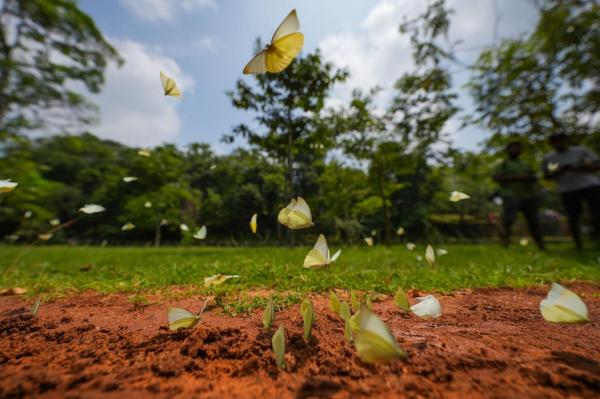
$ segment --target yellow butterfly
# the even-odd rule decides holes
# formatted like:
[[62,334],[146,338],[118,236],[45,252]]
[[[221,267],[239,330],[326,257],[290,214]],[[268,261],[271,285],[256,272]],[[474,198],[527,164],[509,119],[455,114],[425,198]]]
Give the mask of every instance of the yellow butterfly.
[[133,223],[127,222],[129,223],[124,224],[121,228],[122,231],[128,231],[132,230],[136,227]]
[[219,285],[230,279],[237,278],[239,278],[239,275],[229,275],[217,274],[212,276],[204,278],[204,285],[205,287],[209,287],[215,285]]
[[53,236],[53,234],[51,233],[46,233],[44,234],[38,234],[38,239],[42,241],[46,241],[50,240]]
[[312,326],[314,322],[315,318],[314,310],[312,302],[308,299],[305,299],[302,303],[300,308],[303,319],[303,334],[304,338],[307,342],[310,341],[311,334],[312,330]]
[[529,239],[525,238],[521,238],[519,242],[521,246],[527,246],[529,243]]
[[320,234],[316,243],[313,249],[309,252],[304,261],[304,268],[320,268],[325,267],[334,262],[335,262],[341,253],[341,250],[339,250],[331,257],[327,244],[326,240],[323,234]]
[[199,322],[208,302],[208,297],[204,303],[200,311],[197,315],[187,310],[182,308],[172,307],[168,309],[169,330],[177,330],[181,328],[191,328],[195,326]]
[[426,249],[425,258],[430,267],[431,266],[435,265],[435,253],[431,245],[428,245]]
[[295,8],[288,15],[279,26],[276,30],[270,42],[265,49],[258,53],[245,67],[243,71],[244,74],[259,74],[267,72],[274,73],[278,73],[287,68],[302,49],[304,42],[304,37],[302,33],[298,32],[300,28],[300,25]]
[[54,218],[50,220],[49,223],[51,226],[55,227],[59,225],[60,225],[60,219],[58,218]]
[[170,78],[161,71],[160,72],[160,77],[165,96],[181,97],[181,92],[179,88],[178,88],[174,79]]
[[255,212],[251,218],[249,225],[250,225],[250,228],[254,235],[255,233],[256,235],[257,227],[257,215]]
[[301,229],[310,227],[314,225],[312,221],[312,215],[309,207],[305,200],[301,197],[297,197],[296,199],[292,199],[288,205],[279,212],[278,217],[278,222],[292,229]]
[[408,299],[408,297],[404,290],[400,287],[399,287],[396,294],[394,298],[394,302],[398,307],[406,312],[410,312],[410,305]]
[[148,149],[141,149],[138,151],[138,155],[146,157],[150,157],[151,155],[151,151]]
[[568,323],[589,322],[587,305],[574,293],[558,284],[553,283],[551,289],[548,294],[546,299],[542,300],[540,304],[540,310],[545,320],[554,323]]
[[374,245],[374,241],[372,237],[365,237],[364,240],[369,247],[370,245],[370,247]]
[[125,178],[124,176],[122,180],[126,183],[128,183],[138,180],[138,178],[136,177],[130,176],[126,176]]
[[274,352],[277,365],[279,368],[284,369],[285,367],[285,331],[283,325],[281,325],[273,336],[272,339],[272,347]]
[[404,235],[405,233],[405,229],[403,227],[399,227],[396,232],[397,235],[400,236]]
[[275,314],[274,309],[274,305],[272,299],[270,298],[265,308],[262,319],[263,327],[267,330],[269,330],[271,326],[274,319]]
[[0,180],[0,193],[6,193],[11,191],[15,189],[18,185],[18,184],[19,183],[13,182],[9,179],[7,180]]
[[152,208],[153,204],[151,203],[153,202],[147,201],[144,203],[144,207],[147,208]]
[[340,305],[340,310],[339,314],[342,319],[345,320],[349,319],[351,317],[351,313],[349,304],[347,302],[343,301]]
[[468,199],[471,197],[470,196],[464,193],[457,191],[452,191],[450,195],[449,200],[452,202],[458,202],[462,200]]
[[330,308],[334,313],[339,314],[340,312],[340,307],[341,305],[339,299],[335,293],[334,291],[330,291],[330,295],[329,302]]
[[393,335],[384,323],[364,305],[360,308],[360,327],[356,333],[354,341],[357,352],[360,358],[367,363],[373,363],[379,361],[388,361],[400,358],[404,359],[407,358],[406,352],[401,349]]

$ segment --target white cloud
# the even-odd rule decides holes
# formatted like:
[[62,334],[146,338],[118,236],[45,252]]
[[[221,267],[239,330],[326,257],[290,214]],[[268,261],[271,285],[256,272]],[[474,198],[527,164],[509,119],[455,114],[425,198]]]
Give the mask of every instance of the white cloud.
[[[319,45],[325,58],[339,67],[347,68],[351,75],[346,83],[335,88],[327,106],[338,106],[348,102],[353,89],[357,88],[365,92],[378,85],[383,90],[377,97],[375,104],[379,112],[389,104],[393,91],[394,82],[404,73],[413,70],[414,66],[408,35],[399,33],[399,26],[405,16],[409,19],[414,18],[425,10],[426,2],[410,0],[379,0],[366,16],[358,28],[345,30],[325,37],[320,41]],[[496,39],[510,35],[514,36],[531,28],[535,19],[535,11],[523,0],[492,0],[482,1],[449,0],[448,7],[454,10],[451,19],[449,38],[451,42],[462,40],[461,48],[488,46]],[[467,111],[473,106],[466,99],[466,91],[462,87],[468,77],[467,73],[453,76],[455,90],[462,94],[458,104]],[[456,141],[477,142],[481,137],[474,139],[472,128],[467,139],[459,130],[460,121],[452,118],[446,129]],[[464,62],[472,62],[478,54],[478,50],[458,53]],[[451,65],[450,71],[465,70],[461,66]],[[494,37],[496,26],[498,37]]]
[[358,30],[337,33],[324,38],[319,45],[326,59],[332,62],[339,67],[347,68],[350,72],[350,77],[346,84],[335,89],[331,100],[333,104],[349,99],[352,89],[357,88],[366,91],[376,86],[382,87],[383,91],[379,97],[379,103],[389,99],[390,89],[401,74],[410,70],[413,66],[408,38],[400,34],[398,29],[404,15],[415,15],[423,8],[421,2],[406,0],[380,0],[366,17]]
[[125,64],[120,68],[111,64],[106,71],[106,84],[102,92],[93,99],[100,107],[100,124],[94,130],[100,137],[112,139],[125,144],[137,146],[154,146],[166,141],[173,141],[180,132],[181,122],[176,109],[179,100],[163,96],[159,75],[161,70],[176,80],[184,95],[192,90],[194,82],[191,77],[183,73],[176,61],[162,55],[156,50],[149,49],[142,44],[131,40],[110,40],[125,60]]
[[121,3],[138,18],[149,21],[170,21],[174,20],[177,14],[182,11],[189,12],[195,9],[209,8],[216,9],[217,5],[216,0],[121,0]]

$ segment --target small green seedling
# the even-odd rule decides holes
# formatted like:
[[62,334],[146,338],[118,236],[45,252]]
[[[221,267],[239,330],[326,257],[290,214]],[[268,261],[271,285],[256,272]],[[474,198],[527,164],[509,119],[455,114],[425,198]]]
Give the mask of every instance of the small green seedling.
[[404,290],[400,287],[399,286],[396,294],[394,298],[394,303],[401,309],[406,312],[410,312],[410,306],[407,295]]
[[269,330],[270,329],[274,319],[274,305],[272,299],[273,298],[270,298],[263,314],[262,321],[265,330]]
[[275,333],[272,338],[272,347],[274,352],[277,365],[280,369],[285,369],[285,330],[282,324]]
[[340,310],[340,303],[339,299],[335,293],[336,292],[330,291],[329,304],[330,308],[335,314],[339,314]]
[[303,335],[306,342],[309,342],[311,337],[312,328],[315,318],[314,309],[312,303],[309,299],[305,299],[301,305],[301,312],[303,319]]

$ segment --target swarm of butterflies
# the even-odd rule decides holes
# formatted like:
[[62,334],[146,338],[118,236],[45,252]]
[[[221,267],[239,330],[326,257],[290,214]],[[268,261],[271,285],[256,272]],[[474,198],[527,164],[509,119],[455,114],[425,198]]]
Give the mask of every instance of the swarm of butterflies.
[[[344,333],[346,339],[354,343],[358,356],[364,361],[369,363],[407,358],[407,354],[401,347],[385,323],[374,313],[370,296],[362,303],[354,291],[350,292],[350,304],[340,300],[332,290],[330,294],[330,309],[345,322]],[[275,31],[269,44],[248,63],[243,70],[243,74],[278,73],[286,69],[302,49],[304,41],[296,11],[292,10]],[[553,284],[546,298],[540,302],[540,310],[545,320],[556,323],[573,323],[589,321],[587,307],[576,294],[558,284]],[[278,213],[278,222],[292,230],[309,228],[314,226],[310,209],[303,197],[296,197]],[[441,303],[432,295],[417,298],[417,303],[411,306],[405,292],[400,287],[394,298],[394,302],[398,308],[424,319],[439,318],[442,313]],[[324,235],[320,234],[313,248],[304,259],[304,268],[319,269],[329,266],[339,258],[341,249],[331,255]],[[207,298],[198,314],[182,308],[168,308],[169,329],[175,330],[182,328],[192,328],[199,323],[208,302]],[[282,324],[272,336],[272,345],[278,367],[285,368],[285,330]],[[316,315],[311,301],[305,298],[300,308],[304,326],[304,339],[309,343]],[[165,96],[181,97],[182,93],[174,80],[161,71],[160,77]],[[263,314],[263,326],[267,331],[271,328],[275,314],[275,306],[270,298]],[[240,276],[219,274],[204,278],[205,288],[217,285]],[[430,266],[435,266],[436,256],[444,256],[449,251],[439,248],[435,252],[432,246],[428,245],[425,252],[425,259]],[[105,211],[101,205],[89,204],[79,210],[87,215]],[[12,191],[18,184],[9,180],[0,180],[0,193]],[[448,199],[453,203],[468,199],[468,195],[454,190]],[[202,226],[192,237],[203,241],[207,235],[207,226]],[[253,214],[249,224],[252,233],[257,234],[257,214]],[[376,230],[364,239],[368,246],[373,246]],[[129,221],[120,228],[127,232],[136,226]],[[149,149],[140,149],[138,155],[146,157],[152,156]],[[38,298],[32,309],[33,316],[37,313],[41,302]],[[125,183],[136,181],[137,177],[130,176],[122,178]],[[39,235],[39,240],[50,240],[52,233]],[[409,251],[416,249],[416,244],[408,242],[406,246]],[[50,222],[57,229],[61,227],[59,219]],[[181,223],[180,231],[189,232],[189,227]],[[406,233],[401,226],[396,233],[400,237]],[[152,202],[144,203],[144,208],[152,208]],[[164,220],[161,225],[168,223]]]

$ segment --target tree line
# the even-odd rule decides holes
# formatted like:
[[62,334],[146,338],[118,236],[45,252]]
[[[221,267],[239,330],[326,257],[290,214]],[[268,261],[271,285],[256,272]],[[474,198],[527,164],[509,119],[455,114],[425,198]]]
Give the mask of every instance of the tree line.
[[[422,16],[400,23],[399,33],[410,37],[415,69],[398,77],[392,98],[382,111],[374,106],[380,91],[375,87],[367,93],[355,91],[349,103],[335,108],[325,106],[334,84],[342,84],[350,73],[325,61],[318,50],[299,57],[290,68],[279,74],[256,75],[254,85],[240,79],[228,94],[234,107],[251,112],[256,123],[236,125],[223,139],[229,142],[241,140],[249,146],[226,155],[216,155],[207,144],[195,143],[181,149],[169,144],[153,148],[149,157],[139,155],[137,149],[97,138],[91,133],[30,138],[29,129],[46,129],[57,120],[43,117],[45,109],[63,109],[62,115],[76,116],[80,131],[93,106],[77,93],[59,90],[67,80],[81,81],[92,91],[100,90],[106,63],[122,61],[88,17],[71,0],[56,2],[6,0],[3,4],[0,17],[20,27],[14,36],[3,28],[0,37],[0,136],[3,141],[0,162],[1,177],[19,181],[19,189],[0,197],[0,235],[27,240],[46,230],[51,219],[69,220],[84,203],[100,203],[108,210],[100,218],[83,219],[53,238],[58,241],[129,243],[192,242],[191,235],[180,231],[180,223],[193,229],[206,224],[210,240],[235,243],[284,241],[288,233],[276,223],[276,213],[294,196],[303,195],[315,214],[316,228],[335,240],[357,242],[374,231],[378,240],[392,242],[397,228],[403,226],[411,239],[444,235],[475,236],[490,234],[488,215],[499,208],[487,199],[494,190],[490,175],[505,143],[517,135],[527,144],[529,162],[536,163],[547,148],[545,138],[558,131],[568,132],[598,152],[600,145],[598,129],[600,23],[598,2],[544,0],[536,3],[540,15],[534,31],[526,37],[501,41],[499,45],[483,50],[471,69],[469,88],[476,106],[475,113],[462,118],[465,124],[475,124],[493,132],[479,153],[454,150],[446,133],[448,120],[462,114],[458,106],[449,68],[460,62],[446,38],[452,15],[442,0],[431,0]],[[447,201],[450,190],[466,191],[472,199],[457,204]],[[247,223],[253,213],[259,214],[259,238],[251,237]],[[48,50],[57,48],[73,62],[62,64],[48,57]],[[559,208],[555,197],[548,194],[545,206]],[[135,230],[121,232],[124,222],[136,224]],[[33,58],[45,59],[46,63],[24,62]],[[127,184],[122,178],[130,176],[138,179]]]

